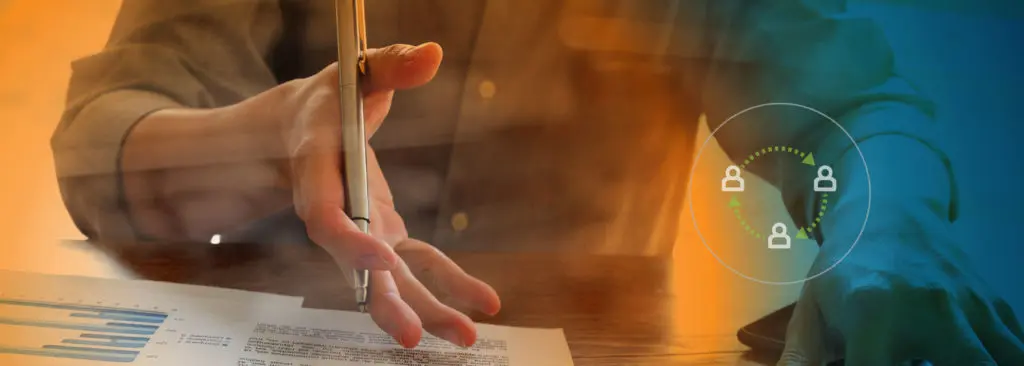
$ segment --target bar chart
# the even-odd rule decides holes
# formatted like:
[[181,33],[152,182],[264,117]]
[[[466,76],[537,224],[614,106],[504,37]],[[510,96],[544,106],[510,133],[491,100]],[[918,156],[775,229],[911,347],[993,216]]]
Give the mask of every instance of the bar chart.
[[168,314],[163,312],[69,302],[14,299],[0,297],[0,326],[6,334],[17,334],[16,338],[8,339],[0,338],[0,354],[15,354],[19,355],[71,359],[95,362],[132,363],[168,318]]

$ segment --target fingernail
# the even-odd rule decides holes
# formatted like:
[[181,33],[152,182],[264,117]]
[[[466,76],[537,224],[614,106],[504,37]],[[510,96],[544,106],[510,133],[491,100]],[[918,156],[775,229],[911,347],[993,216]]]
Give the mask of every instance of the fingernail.
[[406,339],[407,335],[402,333],[395,322],[389,317],[379,323],[380,328],[388,334],[400,345],[405,348],[410,348],[407,344]]
[[493,316],[497,315],[500,311],[501,307],[500,301],[499,299],[497,304],[490,305],[485,303],[477,302],[477,310],[489,316]]
[[407,63],[410,62],[414,62],[419,55],[426,46],[431,42],[426,42],[411,48],[406,51],[404,55]]
[[462,339],[459,332],[456,329],[450,328],[439,331],[439,337],[448,341],[458,346],[463,348],[467,347],[466,341]]
[[478,304],[472,305],[473,310],[488,316],[494,316],[499,312],[495,310],[484,305]]
[[411,51],[412,52],[417,52],[421,51],[426,48],[426,46],[432,43],[433,42],[424,42],[414,47]]

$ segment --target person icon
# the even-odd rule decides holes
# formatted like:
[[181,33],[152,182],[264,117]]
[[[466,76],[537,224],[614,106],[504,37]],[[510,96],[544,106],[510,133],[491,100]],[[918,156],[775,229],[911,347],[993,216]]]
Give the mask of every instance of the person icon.
[[776,223],[771,227],[772,234],[768,238],[768,249],[789,249],[791,246],[791,239],[787,232],[787,228],[785,224],[781,223]]
[[734,165],[729,165],[725,171],[725,176],[722,180],[722,192],[744,192],[744,181],[742,177],[740,177],[740,168]]
[[823,165],[818,168],[817,176],[814,180],[814,192],[835,192],[837,187],[837,182],[833,175],[832,169],[827,165]]

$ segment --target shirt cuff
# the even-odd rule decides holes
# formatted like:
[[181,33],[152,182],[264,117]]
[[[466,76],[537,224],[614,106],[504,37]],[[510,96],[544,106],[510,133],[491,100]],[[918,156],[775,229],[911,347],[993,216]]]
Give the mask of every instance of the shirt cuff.
[[[814,152],[815,160],[823,162],[838,162],[849,154],[858,154],[852,141],[859,145],[870,139],[881,136],[902,136],[921,144],[936,156],[944,167],[950,190],[948,213],[948,220],[953,221],[959,216],[958,188],[952,173],[952,165],[948,156],[940,146],[934,123],[934,117],[931,111],[918,105],[904,101],[885,101],[865,104],[846,115],[840,117],[840,123],[845,126],[846,131],[838,131],[831,133],[824,138],[818,150]],[[791,190],[786,199],[796,203],[798,215],[794,215],[794,219],[798,221],[798,226],[810,222],[808,218],[813,218],[818,199],[810,186]],[[801,192],[813,192],[808,196],[803,196]]]
[[57,176],[65,205],[78,228],[90,239],[111,240],[135,240],[139,238],[128,212],[121,181],[120,164],[122,147],[133,127],[148,114],[161,109],[176,108],[182,106],[167,96],[143,90],[119,90],[101,95],[85,105],[83,109],[69,121],[64,121],[54,135],[52,145]]

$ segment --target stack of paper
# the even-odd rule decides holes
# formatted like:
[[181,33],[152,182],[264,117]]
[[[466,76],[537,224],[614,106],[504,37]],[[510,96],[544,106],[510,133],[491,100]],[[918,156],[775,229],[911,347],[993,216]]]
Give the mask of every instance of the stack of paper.
[[124,281],[0,271],[0,365],[42,365],[65,366],[129,364],[178,366],[187,365],[280,366],[345,365],[375,365],[558,366],[573,365],[562,330],[554,329],[528,329],[479,324],[477,344],[463,349],[427,334],[415,349],[404,349],[378,328],[367,315],[351,312],[303,309],[301,298],[204,287],[143,281]]

